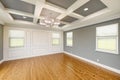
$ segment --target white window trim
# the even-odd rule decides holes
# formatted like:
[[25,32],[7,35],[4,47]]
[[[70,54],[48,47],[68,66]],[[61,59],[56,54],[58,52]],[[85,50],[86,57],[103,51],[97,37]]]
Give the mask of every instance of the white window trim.
[[10,44],[10,39],[12,39],[14,37],[11,38],[9,36],[9,48],[21,48],[25,47],[25,38],[16,38],[15,36],[14,39],[23,39],[24,43],[23,41],[24,45],[22,46],[16,46],[14,47],[10,46],[11,42]]
[[25,46],[25,37],[26,35],[25,30],[17,29],[11,29],[7,31],[9,32],[11,30],[17,30],[24,31],[24,37],[19,37],[24,40],[24,45],[22,46],[18,46],[14,47],[10,46],[10,39],[13,38],[18,38],[16,37],[10,37],[10,34],[8,33],[9,37],[8,35],[9,43],[9,48],[24,48]]
[[[115,51],[106,50],[100,49],[97,48],[97,37],[100,37],[98,36],[97,35],[97,26],[96,29],[96,47],[95,51],[100,52],[108,53],[113,54],[119,54],[119,47],[118,49],[119,45],[118,46],[119,42],[118,43],[119,39],[119,36],[118,38],[119,34],[119,24],[117,23],[113,23],[118,25],[118,29],[116,39],[116,46],[117,50]],[[105,37],[107,36],[103,36],[101,37]],[[111,25],[113,24],[108,24]],[[111,37],[113,37],[112,35]],[[102,27],[102,26],[101,25],[101,27]]]
[[[60,38],[52,38],[52,45],[55,46],[59,46],[60,44]],[[53,44],[53,40],[55,39],[58,39],[59,40],[59,44]]]
[[[55,33],[59,34],[59,38],[53,38],[53,35],[52,38],[52,46],[60,46],[61,41],[60,43],[61,35],[59,32],[53,32],[52,35]],[[59,40],[59,44],[53,44],[53,40],[55,39],[58,39]]]
[[[67,32],[66,35],[66,46],[69,47],[73,47],[73,32],[71,31],[69,32]],[[72,45],[68,45],[67,42],[67,33],[71,33],[70,32],[72,33],[72,39],[71,37],[72,41]]]

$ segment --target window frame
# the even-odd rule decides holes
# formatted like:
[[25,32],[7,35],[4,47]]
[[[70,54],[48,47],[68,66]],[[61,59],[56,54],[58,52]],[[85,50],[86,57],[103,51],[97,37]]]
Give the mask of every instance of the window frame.
[[[66,45],[68,47],[73,47],[73,32],[71,30],[70,32],[66,32]],[[71,39],[72,41],[72,45],[69,45],[67,41],[68,41],[68,39]],[[67,36],[68,33],[72,33],[72,37],[70,38]]]
[[[60,42],[61,34],[58,32],[52,32],[52,45],[55,46],[59,46],[60,44]],[[57,44],[53,44],[53,40],[55,39],[58,39],[59,43]],[[53,35],[54,33],[57,34],[59,34],[59,38],[54,38]]]
[[[107,26],[117,24],[117,35],[113,35],[105,36],[97,36],[97,29],[98,27],[96,27],[96,47],[95,51],[103,52],[113,54],[119,54],[119,47],[118,49],[119,45],[118,43],[119,39],[119,24],[117,23],[112,24],[104,25]],[[97,41],[98,43],[97,39],[102,38],[111,38],[109,37],[116,39],[116,50],[115,51],[103,49],[99,49],[98,46]],[[104,26],[99,26],[99,27],[103,27]]]
[[[18,30],[19,31],[23,31],[24,33],[24,37],[11,37],[10,35],[10,31],[12,30],[9,30],[9,48],[24,48],[25,46],[25,31],[23,30]],[[12,47],[11,44],[11,39],[23,39],[23,46],[16,46]],[[17,30],[18,29],[11,29],[13,30]]]

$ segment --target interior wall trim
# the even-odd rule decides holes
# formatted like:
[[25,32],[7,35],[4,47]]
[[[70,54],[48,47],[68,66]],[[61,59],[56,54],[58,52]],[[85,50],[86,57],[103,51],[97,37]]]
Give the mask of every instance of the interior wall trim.
[[1,60],[0,63],[1,64],[5,61],[3,60]]
[[94,65],[96,65],[106,69],[117,73],[120,74],[120,70],[116,69],[112,67],[110,67],[100,63],[94,61],[81,57],[68,52],[64,51],[64,53],[72,56],[85,61],[90,63]]
[[7,58],[4,60],[2,61],[8,61],[15,60],[24,59],[36,57],[43,56],[52,55],[61,53],[63,52],[56,52],[54,53],[49,53],[37,55],[29,56],[20,57],[18,58],[19,57],[13,58]]

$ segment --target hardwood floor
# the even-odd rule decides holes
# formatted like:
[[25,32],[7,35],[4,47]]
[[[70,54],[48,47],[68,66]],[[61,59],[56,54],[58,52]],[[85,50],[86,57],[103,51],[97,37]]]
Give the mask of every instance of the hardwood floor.
[[0,65],[0,80],[120,80],[120,74],[114,73],[112,72],[99,67],[83,61],[75,58],[66,54],[60,53],[62,54],[58,54],[46,56],[37,57],[26,59],[17,60],[5,62],[4,63]]

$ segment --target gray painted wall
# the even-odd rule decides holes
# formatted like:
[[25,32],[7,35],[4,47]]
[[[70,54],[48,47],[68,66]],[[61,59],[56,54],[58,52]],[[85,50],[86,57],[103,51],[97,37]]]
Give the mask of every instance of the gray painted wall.
[[1,24],[0,26],[0,60],[4,59],[3,58],[3,28]]
[[[100,60],[99,63],[112,67],[118,69],[120,69],[120,19],[115,19],[117,20],[113,20],[97,24],[88,26],[81,28],[76,29],[74,30],[70,30],[73,31],[73,47],[67,47],[65,44],[66,44],[66,40],[65,33],[67,32],[64,32],[64,42],[65,40],[64,45],[64,51],[67,51],[68,52],[84,58],[86,58],[93,61],[97,61],[98,58]],[[119,23],[119,54],[116,55],[116,54],[105,53],[101,52],[95,51],[96,45],[96,28],[97,26],[101,26],[109,24],[113,24],[111,23]]]

